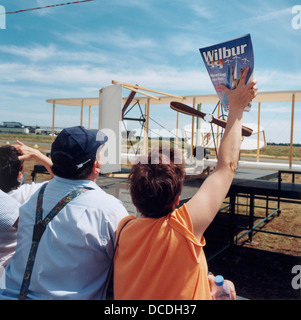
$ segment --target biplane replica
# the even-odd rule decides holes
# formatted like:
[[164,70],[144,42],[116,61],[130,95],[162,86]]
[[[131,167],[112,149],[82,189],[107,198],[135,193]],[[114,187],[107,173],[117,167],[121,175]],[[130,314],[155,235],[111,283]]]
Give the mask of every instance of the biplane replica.
[[[150,137],[151,128],[150,121],[155,120],[150,117],[150,107],[154,105],[166,105],[176,112],[176,128],[170,141],[170,145],[182,150],[187,168],[187,174],[195,172],[195,167],[201,169],[200,160],[203,164],[203,169],[196,172],[202,175],[202,171],[215,166],[217,158],[212,156],[208,157],[208,149],[212,150],[212,154],[217,154],[220,141],[227,123],[227,116],[220,106],[217,94],[203,95],[189,95],[181,96],[122,82],[112,80],[112,84],[102,88],[99,92],[99,97],[91,98],[51,99],[45,101],[53,104],[53,113],[52,128],[55,124],[55,109],[57,105],[76,106],[81,107],[81,115],[80,124],[83,125],[83,107],[89,106],[89,128],[91,124],[91,106],[99,106],[98,129],[104,130],[109,137],[106,162],[103,167],[103,173],[121,172],[121,164],[132,164],[140,155],[145,155],[151,150],[152,144]],[[246,168],[257,168],[283,169],[295,167],[300,171],[299,165],[293,165],[292,160],[293,134],[293,119],[295,102],[301,101],[301,91],[259,92],[253,103],[258,103],[258,124],[244,124],[242,128],[242,150],[257,150],[257,162],[240,161],[239,166]],[[265,132],[260,123],[260,107],[262,102],[292,102],[291,148],[289,164],[259,162],[259,150],[266,145]],[[179,129],[179,114],[191,115],[191,124]],[[205,113],[201,111],[202,105],[207,103],[216,105],[212,113]],[[129,130],[126,124],[133,121],[140,124],[141,128],[135,131]],[[139,108],[140,116],[129,116],[134,108]],[[125,88],[128,92],[127,96],[123,98],[122,94]],[[156,121],[163,129],[165,127]],[[197,126],[194,125],[197,118]],[[181,134],[180,129],[185,133]],[[202,124],[198,126],[201,120]]]

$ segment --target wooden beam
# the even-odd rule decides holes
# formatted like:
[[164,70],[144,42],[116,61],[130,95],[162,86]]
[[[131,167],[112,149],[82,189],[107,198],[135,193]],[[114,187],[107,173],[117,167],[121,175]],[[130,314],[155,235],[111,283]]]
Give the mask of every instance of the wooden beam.
[[134,91],[138,93],[142,94],[148,97],[153,99],[160,100],[160,98],[152,95],[148,94],[136,89],[130,87],[124,86],[123,87],[132,91]]
[[147,91],[164,95],[180,99],[184,99],[184,97],[182,96],[180,96],[155,90],[142,87],[137,85],[133,85],[125,83],[120,82],[118,81],[112,80],[112,84],[115,84],[120,83],[125,87],[133,88],[142,90]]

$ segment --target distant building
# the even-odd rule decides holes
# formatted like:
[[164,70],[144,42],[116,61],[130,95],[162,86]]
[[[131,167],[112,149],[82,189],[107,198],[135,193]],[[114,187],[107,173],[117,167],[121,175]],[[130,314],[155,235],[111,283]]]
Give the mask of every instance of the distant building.
[[[43,127],[35,129],[35,134],[38,135],[52,135],[52,128],[48,127]],[[58,135],[62,130],[61,128],[55,128],[54,131],[54,135]]]
[[4,122],[0,123],[0,132],[3,133],[16,133],[29,134],[29,129],[25,127],[22,123],[18,122]]

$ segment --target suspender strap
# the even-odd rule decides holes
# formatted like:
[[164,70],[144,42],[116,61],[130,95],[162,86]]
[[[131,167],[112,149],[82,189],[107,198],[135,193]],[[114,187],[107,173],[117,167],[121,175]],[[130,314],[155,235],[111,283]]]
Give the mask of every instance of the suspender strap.
[[47,216],[43,220],[43,212],[42,208],[44,191],[48,183],[45,183],[40,190],[37,203],[36,210],[36,216],[35,225],[33,231],[32,243],[22,283],[19,296],[19,300],[24,300],[27,298],[27,294],[30,283],[31,276],[33,268],[38,247],[42,236],[48,224],[68,203],[75,198],[81,194],[89,190],[93,190],[93,188],[85,187],[79,188],[71,192],[58,202],[55,207],[51,210]]

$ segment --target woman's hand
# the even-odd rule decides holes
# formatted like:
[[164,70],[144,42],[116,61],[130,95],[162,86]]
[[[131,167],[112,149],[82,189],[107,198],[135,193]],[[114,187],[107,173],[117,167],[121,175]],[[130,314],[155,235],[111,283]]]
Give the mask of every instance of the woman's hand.
[[[208,275],[209,284],[212,297],[213,296],[215,295],[217,285],[216,287],[214,280],[214,277],[211,273],[210,275]],[[232,300],[236,300],[236,292],[234,284],[230,281],[229,280],[225,280],[225,283],[227,283],[230,289],[231,297]]]
[[248,106],[249,103],[256,97],[258,88],[256,87],[255,86],[257,82],[258,81],[254,80],[250,81],[250,83],[246,84],[246,78],[250,70],[248,66],[243,72],[241,76],[241,78],[237,87],[233,90],[228,89],[227,87],[221,84],[221,88],[223,89],[227,96],[229,101],[230,108],[235,108],[237,107],[243,109]]

